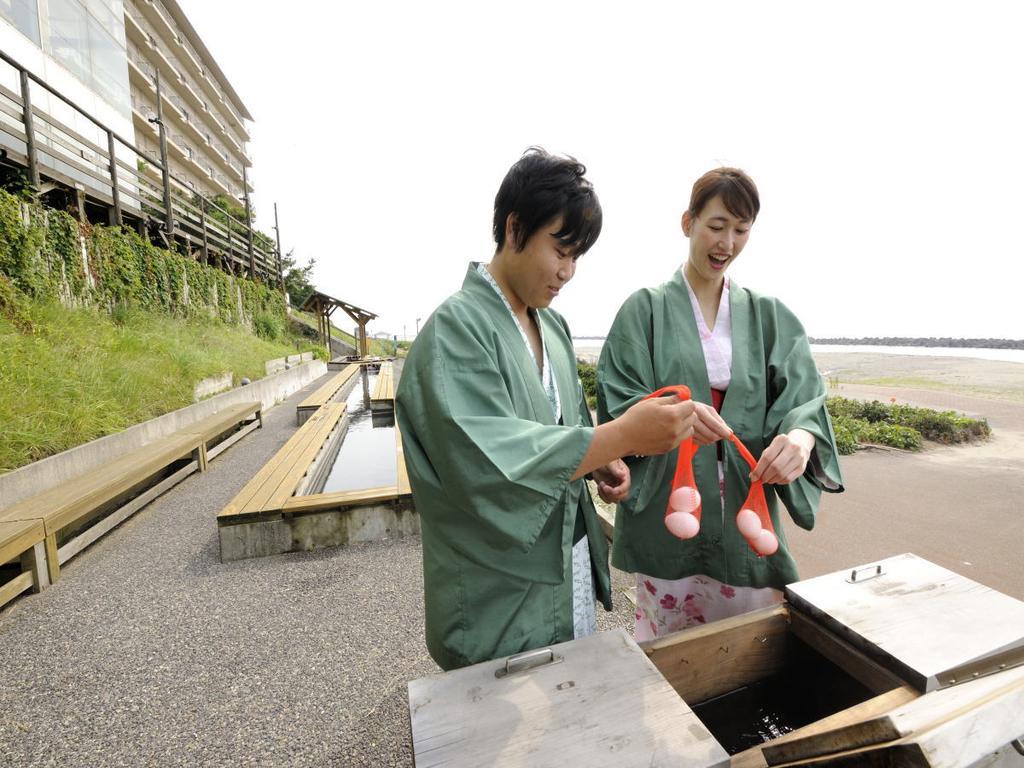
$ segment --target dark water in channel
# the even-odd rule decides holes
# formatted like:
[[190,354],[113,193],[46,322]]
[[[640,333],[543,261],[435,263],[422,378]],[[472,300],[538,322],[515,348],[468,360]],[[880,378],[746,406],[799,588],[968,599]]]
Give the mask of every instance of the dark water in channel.
[[364,370],[359,373],[360,379],[347,398],[348,430],[322,491],[327,492],[358,490],[393,485],[397,482],[397,469],[395,461],[395,431],[393,413],[374,415],[370,409],[369,398],[375,387],[378,373]]
[[792,646],[787,664],[782,671],[755,683],[692,706],[694,712],[729,754],[734,754],[759,745],[871,698],[874,693],[805,644],[791,637]]

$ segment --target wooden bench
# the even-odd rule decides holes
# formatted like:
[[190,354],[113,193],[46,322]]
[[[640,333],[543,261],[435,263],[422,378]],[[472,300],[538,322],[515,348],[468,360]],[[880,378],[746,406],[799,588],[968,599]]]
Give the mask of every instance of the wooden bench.
[[243,518],[268,512],[279,512],[293,495],[326,441],[346,413],[347,407],[346,403],[326,403],[317,409],[275,455],[254,476],[217,516],[219,525],[229,524]]
[[10,521],[0,522],[0,565],[18,559],[21,573],[0,587],[0,606],[4,605],[18,595],[30,588],[38,592],[49,586],[49,577],[46,567],[46,558],[44,545],[45,529],[41,520],[31,520],[29,521]]
[[[47,575],[51,583],[59,578],[60,566],[165,491],[196,470],[205,471],[209,461],[250,431],[262,425],[260,402],[251,402],[234,405],[119,457],[85,474],[69,480],[0,511],[0,525],[32,523],[32,530],[42,528]],[[211,442],[230,432],[234,432],[211,448]],[[92,520],[110,510],[114,506],[114,510],[90,526]],[[59,543],[58,536],[69,532],[67,540]],[[23,586],[26,582],[23,574],[17,578]],[[9,559],[20,554],[12,550]],[[15,536],[13,541],[28,541]],[[33,555],[36,563],[41,562],[38,556]]]
[[394,378],[393,363],[387,362],[381,365],[377,378],[374,392],[370,400],[371,411],[376,411],[393,410],[394,406]]
[[360,369],[360,364],[354,363],[348,365],[338,373],[330,377],[326,383],[322,385],[297,406],[297,425],[302,426],[306,420],[322,406],[330,401],[337,393]]
[[[200,471],[206,471],[210,460],[211,460],[252,431],[262,427],[262,403],[253,401],[230,406],[205,419],[183,428],[180,432],[196,434],[200,439]],[[211,449],[210,442],[228,433],[232,433],[221,440]]]

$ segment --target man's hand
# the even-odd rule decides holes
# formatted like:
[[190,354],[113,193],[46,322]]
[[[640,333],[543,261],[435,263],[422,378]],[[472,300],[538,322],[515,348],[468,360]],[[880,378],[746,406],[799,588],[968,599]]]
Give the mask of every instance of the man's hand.
[[666,453],[674,449],[683,441],[692,436],[696,419],[693,402],[689,400],[682,401],[673,395],[638,401],[613,423],[619,425],[625,436],[625,450],[619,455],[654,455]]
[[693,440],[699,446],[708,445],[730,436],[732,431],[717,411],[713,407],[703,403],[694,402],[694,411],[696,418],[694,425]]
[[785,485],[800,477],[804,472],[815,443],[813,435],[805,430],[795,429],[786,434],[778,435],[764,451],[750,477],[753,481],[760,480],[768,484]]
[[599,497],[606,503],[616,503],[626,498],[630,489],[631,481],[629,468],[620,458],[592,471],[592,476],[597,485]]

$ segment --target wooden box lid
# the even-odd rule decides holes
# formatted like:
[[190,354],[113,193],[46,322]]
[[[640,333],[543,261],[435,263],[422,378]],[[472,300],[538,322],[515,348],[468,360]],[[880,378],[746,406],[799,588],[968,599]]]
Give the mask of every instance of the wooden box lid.
[[576,766],[707,768],[728,765],[728,755],[625,631],[617,629],[523,654],[413,681],[408,685],[415,765],[419,768],[431,766],[521,766],[562,768]]
[[922,692],[943,688],[1024,664],[1024,603],[911,554],[904,554],[859,568],[841,571],[792,584],[786,590],[786,597],[791,607],[802,612],[867,653]]

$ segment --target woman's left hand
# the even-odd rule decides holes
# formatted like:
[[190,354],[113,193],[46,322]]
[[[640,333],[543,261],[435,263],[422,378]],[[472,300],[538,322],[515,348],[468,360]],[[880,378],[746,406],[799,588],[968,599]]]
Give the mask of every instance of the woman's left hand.
[[616,459],[602,467],[593,470],[592,477],[597,484],[599,497],[606,503],[616,503],[626,498],[629,492],[631,483],[629,467],[620,459]]
[[816,440],[812,434],[802,429],[794,429],[788,433],[776,436],[762,454],[750,477],[754,481],[760,480],[767,484],[786,485],[799,477],[804,473]]

